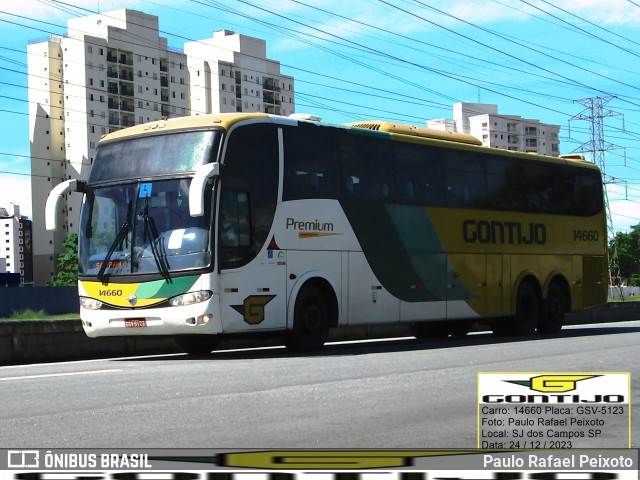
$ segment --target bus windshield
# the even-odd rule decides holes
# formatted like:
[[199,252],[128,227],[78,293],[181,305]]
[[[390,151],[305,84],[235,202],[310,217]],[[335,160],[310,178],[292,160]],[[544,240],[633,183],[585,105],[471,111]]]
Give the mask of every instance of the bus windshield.
[[[168,279],[172,272],[209,267],[211,260],[211,249],[209,233],[210,210],[200,217],[189,216],[188,199],[190,178],[168,180],[145,181],[91,188],[87,194],[82,208],[79,232],[79,274],[87,276],[98,276],[101,281],[107,276],[123,276],[137,274],[159,274]],[[205,203],[211,205],[211,188]]]
[[211,130],[152,135],[101,144],[98,148],[89,179],[90,184],[139,178],[161,175],[169,175],[194,171],[197,166],[213,161],[221,136],[219,131]]

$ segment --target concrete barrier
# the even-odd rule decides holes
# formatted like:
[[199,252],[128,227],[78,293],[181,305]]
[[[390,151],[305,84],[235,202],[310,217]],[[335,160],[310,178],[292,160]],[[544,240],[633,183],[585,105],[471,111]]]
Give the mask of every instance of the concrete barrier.
[[[19,364],[40,362],[63,361],[91,358],[102,358],[114,356],[129,356],[180,352],[172,337],[110,337],[91,339],[85,335],[79,320],[48,321],[44,320],[0,322],[0,364]],[[566,324],[571,325],[616,322],[640,319],[640,302],[609,303],[606,307],[568,314]],[[408,324],[387,324],[350,327],[331,330],[329,341],[367,339],[410,335]],[[224,339],[218,348],[245,347],[276,345],[280,343],[277,338],[236,337]]]
[[73,313],[79,313],[79,304],[78,291],[77,287],[14,287],[12,288],[0,288],[0,317],[4,318],[9,317],[16,312],[28,310],[35,311],[43,310],[50,315]]

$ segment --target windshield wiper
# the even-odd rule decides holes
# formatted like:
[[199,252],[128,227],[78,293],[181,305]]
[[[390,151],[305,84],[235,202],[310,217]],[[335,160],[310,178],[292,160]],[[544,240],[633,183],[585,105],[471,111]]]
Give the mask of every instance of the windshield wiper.
[[[145,204],[143,214],[143,220],[145,232],[145,236],[149,236],[150,240],[149,244],[158,270],[168,283],[173,283],[169,272],[169,268],[166,255],[166,251],[164,247],[164,242],[159,236],[153,217],[150,217],[148,213],[148,201],[149,197],[145,197]],[[156,248],[155,243],[159,238],[157,249]]]
[[118,233],[107,254],[104,259],[99,271],[97,275],[98,280],[106,284],[109,281],[104,282],[105,272],[109,263],[111,257],[115,251],[117,247],[123,243],[126,239],[126,236],[129,231],[129,227],[131,222],[132,206],[132,200],[130,200],[128,205],[127,212],[127,216]]

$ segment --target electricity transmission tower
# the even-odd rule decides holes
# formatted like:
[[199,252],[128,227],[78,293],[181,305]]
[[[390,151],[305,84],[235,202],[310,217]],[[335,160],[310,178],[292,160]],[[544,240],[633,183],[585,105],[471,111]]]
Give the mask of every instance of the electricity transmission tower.
[[[604,196],[606,212],[608,236],[610,240],[615,238],[615,231],[613,224],[607,190],[607,185],[618,182],[616,178],[606,173],[605,153],[615,149],[624,148],[604,141],[604,118],[622,115],[604,107],[616,97],[614,95],[604,97],[592,97],[573,101],[584,106],[584,110],[569,120],[588,120],[590,125],[590,140],[584,143],[573,152],[592,153],[594,163],[598,165],[601,171],[604,185]],[[614,242],[610,251],[608,268],[609,278],[612,285],[618,285],[620,278],[620,272],[617,249]]]

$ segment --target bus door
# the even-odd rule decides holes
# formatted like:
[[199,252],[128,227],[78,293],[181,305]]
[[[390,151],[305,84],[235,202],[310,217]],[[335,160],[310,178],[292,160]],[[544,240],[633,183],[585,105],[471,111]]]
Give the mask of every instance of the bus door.
[[218,242],[218,261],[220,266],[219,285],[223,333],[244,332],[256,330],[282,329],[286,324],[286,252],[272,249],[267,245],[256,246],[253,237],[249,192],[228,190],[222,192],[221,201]]

